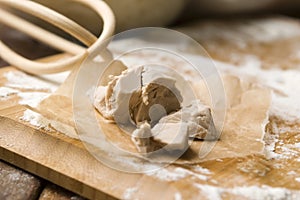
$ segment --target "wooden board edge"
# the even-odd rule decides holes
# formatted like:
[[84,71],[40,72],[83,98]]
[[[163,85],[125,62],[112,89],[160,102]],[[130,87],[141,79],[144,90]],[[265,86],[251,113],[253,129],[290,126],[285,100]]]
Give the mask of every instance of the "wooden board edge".
[[[86,198],[91,199],[108,199],[106,200],[114,199],[118,199],[118,198],[110,194],[105,193],[88,185],[81,182],[58,171],[52,172],[51,168],[38,162],[27,156],[26,157],[16,150],[13,145],[4,147],[1,141],[4,138],[0,136],[0,159],[22,169],[32,174],[42,178],[62,187]],[[10,124],[18,128],[12,131],[16,131],[19,132],[15,134],[24,134],[24,137],[29,136],[35,135],[35,137],[47,137],[47,141],[51,143],[47,145],[56,145],[56,141],[60,139],[55,137],[41,132],[37,130],[23,124],[15,121],[6,117],[0,116],[0,135],[3,130],[3,124]],[[88,152],[78,147],[74,146],[74,148],[78,148],[83,154],[87,154]],[[60,145],[71,145],[62,140]],[[74,189],[74,185],[79,185],[79,190]],[[28,130],[21,133],[20,132],[19,128]],[[29,141],[33,142],[40,141],[32,139]],[[40,133],[42,134],[35,134]]]

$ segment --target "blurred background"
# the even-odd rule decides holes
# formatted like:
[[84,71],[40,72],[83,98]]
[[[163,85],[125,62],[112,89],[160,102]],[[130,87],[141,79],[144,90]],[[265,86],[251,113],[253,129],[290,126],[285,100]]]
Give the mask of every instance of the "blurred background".
[[[133,28],[147,26],[157,26],[170,27],[186,25],[195,21],[210,19],[228,19],[251,18],[264,15],[283,15],[295,17],[300,17],[300,1],[296,0],[255,0],[251,1],[247,0],[120,0],[104,0],[112,7],[117,19],[117,26],[116,33]],[[78,3],[68,0],[34,0],[55,10],[78,22],[96,35],[101,34],[102,21],[95,13],[88,8]],[[56,51],[23,34],[13,30],[5,26],[0,24],[0,39],[16,51],[26,57],[32,59],[56,53]],[[72,40],[69,36],[52,26],[43,21],[21,12],[12,9],[11,11],[45,28]],[[0,66],[7,64],[0,59]]]

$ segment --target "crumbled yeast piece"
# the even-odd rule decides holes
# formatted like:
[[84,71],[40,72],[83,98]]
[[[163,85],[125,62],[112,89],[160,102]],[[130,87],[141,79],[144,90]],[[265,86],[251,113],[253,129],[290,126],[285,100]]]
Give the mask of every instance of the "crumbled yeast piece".
[[[178,111],[181,107],[182,98],[179,91],[175,86],[176,80],[169,74],[173,71],[170,71],[156,67],[146,66],[142,66],[128,70],[124,70],[121,74],[113,76],[112,79],[107,86],[99,86],[96,92],[95,101],[95,106],[104,117],[110,119],[114,119],[117,123],[124,124],[131,123],[135,125],[146,120],[152,125],[158,122],[160,118],[167,114]],[[149,112],[153,105],[161,105],[165,111],[159,114]]]
[[165,150],[167,151],[186,150],[188,146],[188,138],[189,140],[188,132],[188,128],[187,123],[167,123],[163,124],[158,124],[151,129],[154,140],[162,144],[163,144]]
[[[106,85],[98,87],[95,96],[95,107],[105,118],[114,120],[118,124],[135,126],[136,130],[132,132],[132,140],[136,146],[139,152],[144,153],[148,152],[152,150],[153,141],[160,144],[168,151],[181,150],[187,149],[188,145],[188,138],[193,137],[200,139],[216,139],[216,132],[212,117],[210,108],[201,103],[200,100],[192,101],[189,106],[182,107],[181,104],[183,100],[181,93],[176,86],[176,77],[170,69],[161,67],[145,66],[137,67],[130,70],[118,63],[116,66],[117,70],[113,71],[112,75]],[[125,69],[121,73],[120,69]]]
[[138,147],[139,152],[144,153],[146,153],[152,150],[148,149],[151,148],[150,145],[150,139],[152,136],[151,127],[146,121],[140,125],[134,132],[133,130],[132,136],[132,140],[136,145],[137,149]]
[[188,129],[188,136],[193,138],[209,140],[213,140],[217,139],[217,134],[214,123],[211,113],[211,109],[207,106],[203,104],[200,100],[195,100],[191,102],[191,104],[183,108],[176,112],[161,118],[159,122],[154,128],[164,126],[166,126],[166,124],[182,124],[182,123],[186,124],[186,125]]

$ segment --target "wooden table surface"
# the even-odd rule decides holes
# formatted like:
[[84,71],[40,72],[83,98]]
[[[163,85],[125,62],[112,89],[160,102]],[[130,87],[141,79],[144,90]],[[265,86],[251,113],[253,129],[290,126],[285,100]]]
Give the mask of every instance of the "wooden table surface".
[[[56,199],[61,200],[66,200],[70,199],[74,200],[78,200],[85,199],[56,185],[55,185],[20,169],[5,162],[0,159],[0,200],[29,200],[33,199],[46,200],[52,200]],[[4,41],[14,49],[26,57],[31,59],[35,59],[56,53],[58,52],[48,47],[43,45],[21,33],[0,25],[0,39]],[[0,68],[8,64],[0,58]]]

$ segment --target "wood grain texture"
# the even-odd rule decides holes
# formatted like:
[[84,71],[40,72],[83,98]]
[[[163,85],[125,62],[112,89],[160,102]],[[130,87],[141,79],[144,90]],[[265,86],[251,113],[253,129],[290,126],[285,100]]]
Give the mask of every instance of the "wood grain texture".
[[0,199],[3,200],[32,200],[36,199],[39,195],[41,190],[42,190],[42,181],[34,176],[14,167],[11,166],[3,162],[0,162]]
[[[103,165],[89,154],[82,146],[73,145],[72,143],[64,141],[59,135],[55,136],[34,129],[20,123],[16,124],[14,120],[2,117],[0,117],[0,131],[1,135],[0,146],[0,157],[9,162],[54,183],[90,199],[108,199],[121,198],[126,188],[131,188],[141,181],[143,185],[145,193],[154,189],[152,183],[154,183],[153,178],[144,175],[136,174],[129,174],[116,171]],[[163,194],[168,196],[172,194],[169,184],[159,181],[155,181],[157,192],[157,197]]]

